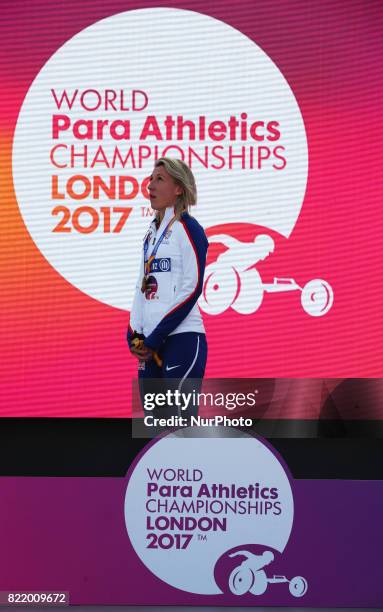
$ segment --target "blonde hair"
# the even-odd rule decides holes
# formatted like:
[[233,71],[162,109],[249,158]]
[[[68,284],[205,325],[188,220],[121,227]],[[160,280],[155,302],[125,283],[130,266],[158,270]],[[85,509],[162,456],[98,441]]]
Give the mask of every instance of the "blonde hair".
[[176,197],[175,211],[177,219],[180,219],[183,212],[188,212],[191,207],[197,204],[197,192],[195,178],[190,168],[186,163],[179,159],[166,157],[161,157],[155,163],[155,167],[163,166],[168,173],[182,189],[182,194]]

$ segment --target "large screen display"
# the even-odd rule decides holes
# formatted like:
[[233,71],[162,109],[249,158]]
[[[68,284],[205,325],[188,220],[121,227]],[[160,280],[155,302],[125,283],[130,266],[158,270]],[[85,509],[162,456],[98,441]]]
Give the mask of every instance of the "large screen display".
[[[382,609],[383,381],[381,294],[381,200],[382,2],[371,0],[189,0],[116,0],[102,1],[2,0],[0,24],[1,73],[0,152],[1,235],[0,240],[0,539],[4,553],[0,560],[0,605],[124,606],[351,607]],[[179,209],[186,200],[193,203],[190,216]],[[161,157],[174,161],[154,166]]]

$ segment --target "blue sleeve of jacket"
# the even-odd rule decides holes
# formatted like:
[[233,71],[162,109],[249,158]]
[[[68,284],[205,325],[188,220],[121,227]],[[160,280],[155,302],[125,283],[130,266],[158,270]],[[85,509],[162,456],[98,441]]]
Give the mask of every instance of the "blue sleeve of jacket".
[[181,251],[183,271],[183,278],[182,285],[168,311],[152,332],[145,340],[145,345],[154,350],[158,350],[169,334],[176,329],[193,308],[202,292],[208,242],[204,231],[201,225],[192,217],[188,213],[184,213],[180,219],[184,232],[184,238]]

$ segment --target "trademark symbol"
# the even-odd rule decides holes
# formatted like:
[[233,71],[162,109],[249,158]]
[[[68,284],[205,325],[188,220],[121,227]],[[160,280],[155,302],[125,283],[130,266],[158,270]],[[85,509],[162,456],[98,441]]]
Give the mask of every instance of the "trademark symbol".
[[207,535],[199,534],[198,535],[198,541],[202,541],[206,542],[207,540]]
[[141,216],[144,217],[149,217],[154,215],[154,212],[152,208],[147,206],[141,206]]

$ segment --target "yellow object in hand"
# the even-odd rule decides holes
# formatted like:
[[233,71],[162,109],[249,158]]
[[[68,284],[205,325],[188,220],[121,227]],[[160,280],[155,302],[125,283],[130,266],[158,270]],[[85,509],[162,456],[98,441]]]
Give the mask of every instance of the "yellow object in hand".
[[[133,339],[131,345],[132,343],[133,348],[138,349],[143,349],[144,347],[144,342],[143,340],[136,337],[136,338]],[[162,367],[162,361],[161,359],[156,352],[149,349],[152,353],[153,358],[155,361],[158,367]]]

